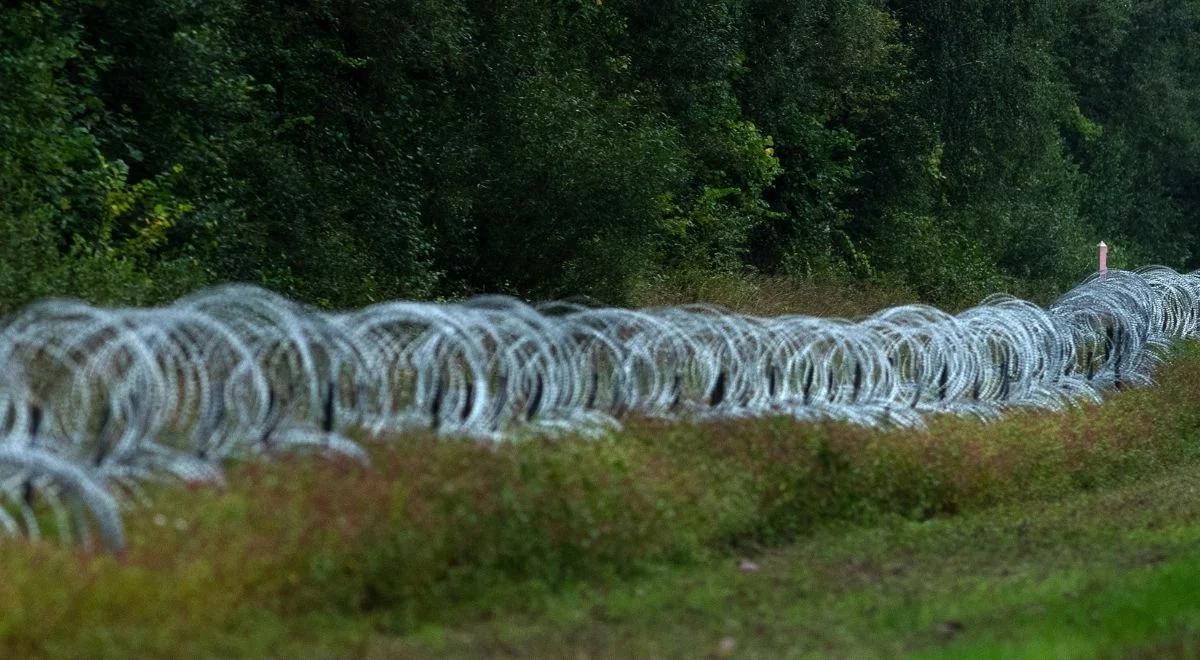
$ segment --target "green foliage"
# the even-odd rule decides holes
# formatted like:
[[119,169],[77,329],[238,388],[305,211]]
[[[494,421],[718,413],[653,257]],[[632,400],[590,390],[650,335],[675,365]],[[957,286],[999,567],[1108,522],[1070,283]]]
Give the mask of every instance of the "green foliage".
[[183,171],[175,166],[132,181],[123,161],[106,158],[94,134],[105,126],[102,105],[90,90],[106,63],[80,42],[78,29],[51,6],[36,4],[6,9],[0,14],[0,79],[5,87],[0,97],[0,311],[45,295],[81,296],[108,303],[143,303],[180,293],[204,281],[199,268],[187,254],[164,255],[170,229],[191,210],[173,191]]
[[1067,64],[1078,91],[1080,113],[1102,130],[1087,139],[1074,141],[1086,180],[1083,216],[1115,241],[1128,245],[1125,259],[1192,267],[1196,266],[1196,178],[1200,175],[1196,157],[1200,150],[1200,54],[1196,44],[1200,27],[1200,6],[1187,1],[1158,0],[1151,2],[1069,2],[1071,17],[1068,46],[1079,55]]
[[0,310],[10,310],[38,296],[63,293],[112,302],[155,302],[207,282],[249,279],[324,306],[352,306],[395,297],[455,296],[492,290],[535,297],[582,295],[623,303],[649,283],[689,277],[845,278],[913,288],[928,300],[956,304],[1003,288],[1043,296],[1086,274],[1098,239],[1110,241],[1117,266],[1157,261],[1178,267],[1200,265],[1200,196],[1200,9],[1192,0],[1059,0],[1011,3],[892,0],[667,0],[652,3],[629,0],[307,0],[300,2],[229,0],[45,0],[7,3],[0,26]]
[[[773,137],[783,172],[766,196],[778,214],[756,237],[753,263],[761,268],[808,276],[834,270],[861,277],[873,274],[871,258],[862,250],[887,213],[897,209],[920,208],[932,188],[923,179],[934,173],[912,170],[937,143],[912,111],[914,85],[905,69],[909,51],[899,38],[898,24],[878,3],[856,0],[827,0],[813,4],[760,1],[749,2],[750,28],[746,49],[749,72],[738,84],[750,115]],[[903,192],[927,189],[905,200]]]

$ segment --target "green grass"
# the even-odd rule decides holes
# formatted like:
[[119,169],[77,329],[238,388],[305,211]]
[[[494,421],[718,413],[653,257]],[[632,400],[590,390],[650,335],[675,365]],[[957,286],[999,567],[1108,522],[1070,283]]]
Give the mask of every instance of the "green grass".
[[[554,655],[562,647],[594,655],[643,653],[686,656],[721,651],[721,640],[733,638],[737,653],[869,655],[924,651],[977,654],[1055,650],[1186,649],[1189,626],[1200,626],[1185,605],[1198,569],[1188,558],[1197,541],[1200,416],[1200,349],[1191,345],[1174,355],[1154,388],[1118,393],[1102,404],[1056,413],[1017,411],[992,424],[953,418],[934,419],[927,430],[872,431],[842,424],[806,425],[783,419],[704,424],[635,423],[609,438],[524,441],[489,447],[416,435],[372,441],[373,466],[305,457],[232,467],[227,488],[156,488],[148,506],[128,512],[130,550],[121,558],[90,556],[52,544],[0,543],[0,657],[357,656],[365,654]],[[735,563],[751,555],[763,570],[743,574]]]
[[736,555],[718,556],[693,567],[662,569],[644,578],[608,588],[581,587],[547,598],[520,614],[495,614],[485,620],[427,627],[402,637],[377,637],[369,649],[378,654],[456,656],[509,654],[570,657],[699,657],[719,651],[723,639],[733,640],[737,654],[749,657],[823,656],[888,657],[903,654],[938,657],[1090,657],[1123,653],[1162,638],[1177,649],[1200,624],[1200,467],[1186,466],[1157,479],[1037,507],[1010,505],[973,515],[920,522],[894,518],[868,528],[822,530],[797,543],[753,556],[759,571],[740,571]]

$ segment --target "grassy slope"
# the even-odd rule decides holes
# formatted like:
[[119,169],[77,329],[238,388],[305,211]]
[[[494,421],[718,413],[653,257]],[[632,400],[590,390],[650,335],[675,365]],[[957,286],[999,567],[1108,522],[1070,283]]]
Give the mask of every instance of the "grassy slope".
[[[494,448],[408,436],[377,444],[371,469],[336,461],[295,459],[233,468],[226,489],[157,488],[147,506],[129,512],[130,551],[122,559],[82,556],[52,544],[0,543],[0,656],[262,655],[357,656],[364,652],[553,652],[565,645],[598,652],[647,650],[692,655],[731,635],[743,651],[885,651],[995,644],[988,634],[1010,634],[1024,643],[1158,643],[1173,649],[1184,643],[1188,596],[1200,582],[1200,569],[1188,561],[1198,509],[1194,470],[1200,451],[1200,349],[1192,347],[1176,355],[1155,388],[1117,394],[1105,403],[1060,413],[1016,412],[993,424],[939,418],[924,431],[875,432],[839,424],[803,425],[780,419],[701,425],[636,423],[610,439],[513,442]],[[736,557],[761,554],[762,572],[736,572]],[[1088,625],[1118,637],[1095,636]],[[1145,616],[1124,614],[1148,606]]]
[[753,558],[760,570],[744,572],[733,557],[719,557],[692,568],[662,570],[647,578],[608,589],[577,588],[541,602],[535,612],[505,615],[454,627],[430,626],[403,638],[376,638],[369,649],[377,655],[519,655],[585,657],[718,656],[727,638],[739,656],[892,656],[907,653],[937,657],[1087,657],[1123,653],[1163,638],[1166,645],[1145,646],[1147,653],[1187,650],[1188,632],[1200,630],[1200,467],[1186,466],[1157,479],[1042,506],[1006,506],[968,516],[918,522],[896,519],[866,529],[827,529],[786,548],[768,551]]

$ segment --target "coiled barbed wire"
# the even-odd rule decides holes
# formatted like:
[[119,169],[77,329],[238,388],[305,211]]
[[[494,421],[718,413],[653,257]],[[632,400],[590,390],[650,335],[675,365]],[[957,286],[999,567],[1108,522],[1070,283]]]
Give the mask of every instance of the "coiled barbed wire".
[[0,533],[41,536],[35,502],[49,504],[59,536],[91,544],[93,528],[108,549],[122,548],[121,503],[140,498],[141,485],[151,480],[217,481],[223,461],[236,457],[307,451],[340,453],[366,462],[366,453],[348,437],[427,429],[441,435],[500,441],[525,432],[596,434],[615,427],[629,414],[657,418],[732,418],[783,414],[801,420],[835,419],[864,425],[918,426],[931,413],[966,414],[988,419],[1016,406],[1058,410],[1078,400],[1097,400],[1104,389],[1148,384],[1163,349],[1176,339],[1195,336],[1200,318],[1200,274],[1153,267],[1092,277],[1047,308],[999,295],[955,316],[921,304],[886,309],[859,321],[795,316],[759,318],[701,305],[635,310],[554,303],[533,307],[509,298],[490,296],[459,303],[391,302],[348,313],[323,313],[246,284],[209,289],[156,309],[99,309],[76,301],[44,301],[26,308],[0,325]]

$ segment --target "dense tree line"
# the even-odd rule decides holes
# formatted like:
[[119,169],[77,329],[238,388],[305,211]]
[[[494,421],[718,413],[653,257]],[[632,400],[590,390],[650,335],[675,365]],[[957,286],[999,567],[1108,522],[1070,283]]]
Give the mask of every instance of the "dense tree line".
[[621,303],[636,283],[697,273],[830,275],[901,282],[936,300],[1006,288],[1058,288],[1081,277],[1100,238],[1117,243],[1116,262],[1197,266],[1200,248],[1200,14],[1198,0],[122,0],[0,2],[0,311],[47,294],[70,294],[104,302],[152,303],[214,281],[251,280],[315,303],[345,307],[388,298],[500,291],[535,297],[583,294]]

